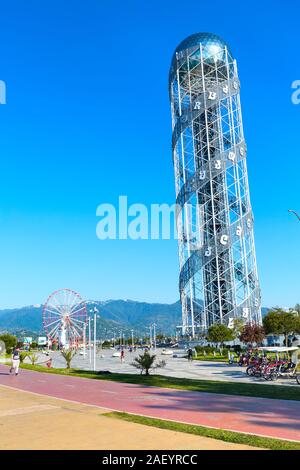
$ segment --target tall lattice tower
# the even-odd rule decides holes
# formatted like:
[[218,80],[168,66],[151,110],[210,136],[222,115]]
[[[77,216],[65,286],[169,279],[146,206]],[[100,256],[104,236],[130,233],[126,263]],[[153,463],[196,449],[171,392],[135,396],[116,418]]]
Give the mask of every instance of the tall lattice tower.
[[236,62],[229,48],[222,39],[212,33],[197,33],[186,38],[175,50],[170,69],[169,84],[172,113],[172,146],[176,186],[177,224],[179,243],[180,272],[179,285],[182,308],[182,332],[193,336],[197,333],[205,332],[212,323],[224,323],[231,327],[235,318],[242,318],[246,321],[261,323],[261,305],[256,263],[253,230],[253,216],[250,202],[246,161],[246,144],[244,138],[240,103],[239,84]]

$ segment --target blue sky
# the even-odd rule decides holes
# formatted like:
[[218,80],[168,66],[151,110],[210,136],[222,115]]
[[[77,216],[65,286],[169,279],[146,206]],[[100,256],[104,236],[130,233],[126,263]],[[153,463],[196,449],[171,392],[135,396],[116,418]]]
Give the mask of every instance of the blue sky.
[[171,122],[167,83],[171,56],[178,43],[187,36],[198,31],[211,31],[221,36],[229,43],[238,63],[245,135],[248,147],[248,170],[255,225],[256,251],[264,305],[292,305],[299,301],[300,225],[286,210],[291,208],[300,210],[299,183],[300,166],[299,149],[300,106],[291,104],[291,83],[300,78],[299,32],[299,5],[277,1],[252,1],[251,7],[240,1],[152,0],[100,1],[17,0],[1,4],[0,52],[0,79],[7,83],[7,104],[0,107],[0,136],[1,167],[0,176],[0,247],[0,308],[43,302],[52,291],[61,287],[72,287],[88,299],[128,298],[147,301],[172,302],[178,299],[178,261],[176,241],[101,241],[96,238],[96,207],[103,202],[116,203],[119,195],[128,195],[129,203],[174,203],[174,181],[171,151]]

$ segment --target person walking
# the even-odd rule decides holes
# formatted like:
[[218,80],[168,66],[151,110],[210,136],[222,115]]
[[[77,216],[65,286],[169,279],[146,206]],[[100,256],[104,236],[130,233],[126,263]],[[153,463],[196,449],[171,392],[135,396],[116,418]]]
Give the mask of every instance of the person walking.
[[125,358],[125,352],[123,348],[121,351],[120,359],[121,357],[121,362],[122,364]]
[[10,371],[10,373],[12,373],[14,369],[15,372],[15,375],[18,375],[19,371],[20,359],[20,352],[19,348],[15,348],[13,351],[12,356],[12,365]]
[[189,348],[188,351],[188,360],[189,362],[193,360],[193,353],[192,348]]
[[229,365],[233,364],[234,360],[234,353],[229,350],[228,353],[228,361]]

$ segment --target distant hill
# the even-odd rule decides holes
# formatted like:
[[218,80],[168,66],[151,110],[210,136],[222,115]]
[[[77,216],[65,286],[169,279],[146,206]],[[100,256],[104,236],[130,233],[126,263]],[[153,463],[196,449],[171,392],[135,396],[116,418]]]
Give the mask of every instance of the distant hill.
[[0,330],[15,331],[19,331],[26,330],[36,332],[40,332],[43,330],[42,323],[42,306],[27,306],[21,308],[0,310]]
[[[165,304],[140,302],[129,300],[109,300],[104,302],[98,301],[88,301],[87,306],[88,314],[92,315],[91,311],[95,306],[98,309],[100,318],[97,322],[99,325],[99,331],[105,329],[108,333],[133,328],[140,334],[145,334],[147,328],[151,323],[156,322],[159,327],[158,330],[167,333],[174,333],[176,326],[180,324],[181,320],[181,306],[179,301],[173,304]],[[20,308],[0,310],[0,332],[8,331],[21,335],[25,335],[31,333],[43,333],[42,314],[43,306],[28,306]]]
[[[94,307],[98,308],[100,318],[97,320],[98,331],[106,332],[105,336],[113,335],[113,331],[117,334],[121,331],[129,330],[133,328],[136,334],[141,335],[145,334],[150,324],[154,322],[157,324],[157,331],[170,334],[175,332],[176,326],[181,324],[181,305],[179,301],[172,304],[150,303],[127,300],[92,301],[87,301],[87,310],[89,315],[91,315]],[[35,305],[14,309],[10,309],[0,310],[0,332],[12,332],[19,335],[25,335],[43,334],[42,313],[43,305]],[[266,315],[268,308],[262,308],[262,316]]]

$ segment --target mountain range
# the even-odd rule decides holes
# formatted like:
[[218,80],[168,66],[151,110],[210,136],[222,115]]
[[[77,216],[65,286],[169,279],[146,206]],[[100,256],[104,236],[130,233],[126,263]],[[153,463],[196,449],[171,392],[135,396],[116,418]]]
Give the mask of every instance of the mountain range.
[[[132,328],[139,334],[149,333],[149,325],[155,322],[158,326],[158,330],[165,333],[174,333],[176,326],[180,324],[181,320],[181,305],[179,301],[172,304],[151,303],[132,301],[134,300],[110,300],[106,301],[86,301],[88,315],[93,315],[93,309],[96,307],[99,312],[97,322],[98,332],[105,331],[110,333],[128,330]],[[43,305],[32,305],[20,308],[0,310],[0,333],[9,332],[21,335],[29,336],[44,333],[42,318]]]
[[[103,332],[103,337],[113,335],[114,331],[117,337],[120,331],[129,333],[129,329],[134,329],[136,335],[145,335],[149,330],[149,325],[155,322],[157,326],[157,331],[167,334],[174,334],[176,327],[181,324],[181,305],[179,301],[172,304],[154,303],[140,302],[132,300],[118,300],[96,301],[91,300],[86,302],[88,315],[92,315],[95,306],[99,312],[99,317],[97,321],[97,329],[100,336]],[[42,318],[43,305],[32,305],[19,308],[0,310],[0,333],[7,332],[13,333],[22,336],[35,336],[38,334],[44,334]],[[267,313],[268,309],[263,307],[262,312],[264,316]]]

